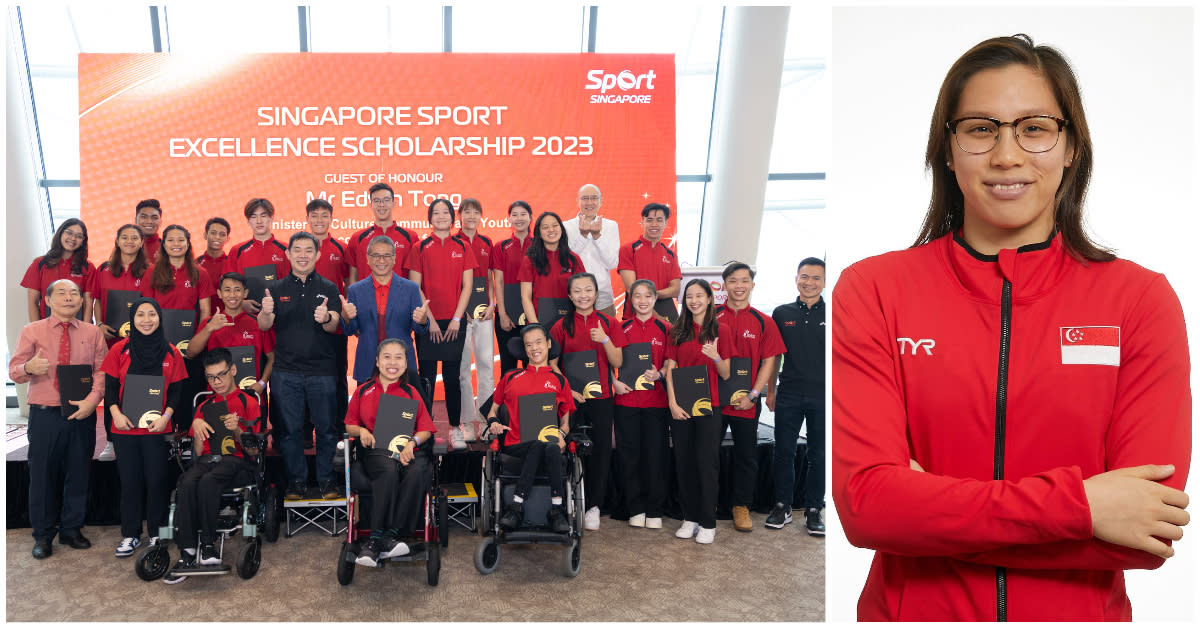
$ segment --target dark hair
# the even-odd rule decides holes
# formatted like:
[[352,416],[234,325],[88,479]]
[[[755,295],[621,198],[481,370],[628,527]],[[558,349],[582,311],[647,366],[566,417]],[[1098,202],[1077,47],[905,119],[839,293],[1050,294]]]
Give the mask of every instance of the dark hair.
[[369,188],[368,195],[370,197],[375,193],[381,190],[387,190],[392,196],[394,199],[395,194],[392,188],[385,183],[381,182],[373,185]]
[[78,275],[82,274],[87,264],[88,250],[88,238],[86,225],[79,218],[69,218],[61,223],[53,235],[50,249],[44,256],[41,263],[43,267],[53,267],[58,265],[62,260],[66,252],[62,244],[62,234],[69,227],[78,225],[83,233],[83,241],[77,249],[71,254],[71,272]]
[[260,207],[264,209],[271,218],[275,215],[275,209],[272,203],[267,198],[252,198],[246,203],[244,210],[244,215],[246,219],[249,219],[254,212]]
[[756,275],[755,271],[746,263],[738,261],[732,261],[724,269],[722,273],[722,282],[726,281],[732,274],[740,270],[744,270],[748,271],[751,279],[753,280]]
[[531,232],[531,242],[526,254],[530,259],[536,273],[545,276],[550,273],[549,253],[540,235],[540,226],[545,219],[552,218],[558,222],[562,234],[557,246],[556,251],[560,266],[564,272],[574,273],[583,269],[575,267],[569,246],[567,233],[560,217],[555,212],[544,212],[538,218]]
[[[114,244],[114,249],[108,261],[108,269],[113,277],[120,277],[125,270],[121,251],[119,245],[119,240],[122,232],[131,229],[144,241],[145,237],[140,228],[133,224],[125,224],[118,229]],[[140,279],[150,266],[145,253],[144,246],[138,246],[135,256],[129,267],[131,275]]]
[[156,199],[150,198],[152,199],[145,199],[138,202],[135,208],[135,216],[142,208],[147,207],[155,209],[161,217],[162,209],[159,201]]
[[427,221],[432,227],[432,217],[434,212],[434,208],[440,203],[444,203],[449,212],[452,226],[455,219],[455,210],[453,204],[448,199],[442,198],[436,198],[428,205]]
[[662,211],[664,214],[664,218],[669,219],[671,214],[670,206],[660,203],[655,202],[645,205],[641,212],[641,216],[644,218],[648,217],[653,211]]
[[168,233],[172,230],[178,230],[183,232],[187,245],[184,255],[184,267],[193,284],[198,284],[199,278],[199,270],[194,261],[190,232],[181,225],[173,224],[163,230],[161,239],[164,244],[162,251],[155,262],[152,280],[152,288],[159,293],[166,293],[175,288],[175,269],[171,265],[165,249],[165,242]]
[[523,342],[524,337],[530,333],[536,331],[541,331],[548,341],[551,339],[549,332],[545,326],[540,323],[530,323],[520,329],[520,336]]
[[[575,315],[577,310],[573,300],[568,298],[568,304],[566,314],[562,320],[564,330],[568,336],[574,336],[575,332]],[[588,279],[592,282],[598,297],[598,282],[593,274],[586,272],[581,272],[574,274],[568,278],[567,285],[568,297],[569,297],[572,284],[578,280]]]
[[826,266],[825,261],[819,258],[813,257],[807,257],[800,261],[797,267],[797,272],[802,267],[806,265],[817,265],[824,269]]
[[480,201],[474,198],[466,198],[461,201],[459,205],[459,215],[468,208],[472,207],[478,210],[482,215],[483,211]]
[[643,278],[644,279],[638,279],[631,283],[628,292],[627,290],[626,302],[632,309],[631,300],[630,300],[635,289],[640,286],[646,286],[651,292],[651,294],[657,298],[657,292],[658,290],[655,284],[652,280]]
[[1092,242],[1083,229],[1083,205],[1093,165],[1093,148],[1076,77],[1068,61],[1060,51],[1047,45],[1036,46],[1027,34],[985,40],[964,53],[950,68],[941,86],[931,121],[924,166],[932,175],[932,192],[928,210],[914,246],[925,244],[962,227],[964,218],[964,197],[955,177],[948,167],[952,142],[947,124],[955,114],[967,81],[981,71],[1003,68],[1014,64],[1029,67],[1045,79],[1069,124],[1064,128],[1065,138],[1073,153],[1072,164],[1066,171],[1055,195],[1055,229],[1061,232],[1064,245],[1070,254],[1080,260],[1109,261],[1115,258],[1113,252]]
[[[713,303],[714,294],[712,288],[707,280],[699,278],[694,278],[687,283],[681,294],[681,301],[686,293],[687,289],[694,285],[700,285],[710,300],[705,317],[705,321],[700,330],[699,342],[703,344],[718,339],[718,327],[715,317],[715,311]],[[670,342],[678,346],[692,340],[695,336],[693,328],[693,316],[685,301],[680,315],[672,326],[669,338]]]
[[305,239],[311,241],[315,249],[319,251],[320,249],[320,244],[316,237],[312,233],[305,231],[297,231],[289,238],[288,249],[292,248],[297,240]]
[[226,347],[217,347],[215,348],[210,348],[206,351],[202,361],[202,364],[204,368],[221,364],[233,365],[233,358],[231,352]]
[[232,230],[230,224],[227,220],[222,217],[212,217],[205,223],[205,234],[210,229],[213,224],[217,224],[225,227],[228,235]]
[[221,275],[218,282],[217,287],[218,290],[225,280],[232,280],[241,284],[245,288],[248,283],[248,278],[244,275],[240,273],[231,271],[232,272],[227,272]]
[[315,198],[306,205],[306,215],[320,209],[324,209],[328,211],[332,214],[333,212],[333,207],[327,200],[320,198]]
[[532,210],[530,206],[526,201],[520,200],[515,200],[508,208],[508,214],[511,215],[512,211],[516,208],[523,208],[528,213],[532,216]]

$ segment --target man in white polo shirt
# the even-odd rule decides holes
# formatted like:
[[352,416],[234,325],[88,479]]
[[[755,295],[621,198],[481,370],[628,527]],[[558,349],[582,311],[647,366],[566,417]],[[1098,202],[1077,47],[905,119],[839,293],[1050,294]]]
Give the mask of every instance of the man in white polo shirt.
[[582,186],[577,195],[579,215],[564,222],[569,248],[580,257],[587,272],[596,276],[598,292],[595,309],[612,316],[616,316],[610,273],[617,266],[620,241],[617,222],[599,216],[602,200],[599,188],[591,183]]

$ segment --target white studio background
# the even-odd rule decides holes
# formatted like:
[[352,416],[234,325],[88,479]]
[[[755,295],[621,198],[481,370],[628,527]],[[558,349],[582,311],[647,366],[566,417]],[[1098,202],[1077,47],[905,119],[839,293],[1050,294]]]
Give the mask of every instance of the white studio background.
[[[1196,132],[1194,25],[1192,8],[1072,7],[943,7],[931,8],[834,8],[832,64],[834,137],[829,214],[839,267],[875,254],[908,247],[916,237],[929,200],[930,183],[922,165],[930,118],[942,79],[953,62],[974,44],[993,36],[1027,33],[1037,42],[1062,49],[1077,71],[1095,147],[1095,166],[1085,211],[1091,233],[1100,243],[1117,248],[1118,255],[1165,274],[1180,297],[1193,338],[1200,334],[1200,292],[1196,283],[1194,215],[1198,208],[1194,192]],[[1195,565],[1200,554],[1200,523],[1192,523],[1174,557],[1158,570],[1125,572],[1135,619],[1187,621],[1198,617],[1194,608],[1198,583]],[[827,509],[827,622],[851,621],[874,552],[850,547],[838,524],[835,509]],[[1194,443],[1190,493],[1197,495],[1196,448]],[[829,286],[834,286],[839,268],[829,267]],[[904,526],[905,512],[896,512],[895,525]],[[1197,368],[1192,368],[1193,399],[1197,388]]]

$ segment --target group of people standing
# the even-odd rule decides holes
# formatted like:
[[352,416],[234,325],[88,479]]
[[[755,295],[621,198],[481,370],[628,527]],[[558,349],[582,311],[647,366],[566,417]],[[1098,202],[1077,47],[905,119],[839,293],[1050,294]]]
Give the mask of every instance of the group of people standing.
[[[334,208],[321,198],[306,205],[308,228],[280,242],[271,231],[275,208],[266,198],[251,198],[242,212],[253,237],[226,250],[230,221],[216,216],[205,223],[206,251],[195,257],[188,229],[173,223],[158,233],[164,209],[153,198],[137,203],[134,222],[119,227],[110,257],[97,269],[88,262],[88,229],[78,218],[62,222],[46,255],[35,259],[21,285],[28,289],[30,320],[9,363],[12,380],[30,383],[31,520],[37,557],[49,556],[53,537],[78,548],[89,544],[81,533],[87,464],[94,447],[93,412],[103,398],[104,420],[120,469],[122,536],[116,555],[128,556],[140,545],[143,520],[153,545],[167,516],[166,444],[152,435],[190,428],[200,442],[214,428],[191,400],[209,387],[231,409],[223,419],[234,430],[262,430],[267,416],[286,472],[285,498],[338,498],[343,489],[331,464],[336,443],[344,431],[373,442],[372,393],[417,397],[428,420],[440,364],[452,449],[491,433],[518,439],[519,420],[500,429],[478,409],[494,393],[499,408],[522,389],[509,378],[496,383],[493,337],[499,340],[501,373],[563,371],[559,361],[575,352],[595,351],[601,375],[598,390],[572,390],[562,412],[565,430],[589,425],[594,454],[587,458],[585,529],[599,529],[615,441],[623,461],[624,496],[632,527],[661,528],[667,485],[668,438],[673,439],[679,500],[686,519],[676,536],[710,544],[715,536],[718,454],[723,433],[730,428],[735,443],[734,526],[750,532],[749,508],[757,475],[755,450],[760,399],[777,411],[775,507],[764,525],[776,529],[790,523],[797,433],[808,420],[809,452],[806,528],[823,536],[823,432],[824,262],[804,259],[796,276],[800,297],[769,317],[748,305],[755,272],[746,264],[732,263],[723,274],[730,300],[717,307],[710,282],[692,279],[682,291],[679,259],[662,239],[672,209],[656,202],[644,206],[641,237],[622,244],[616,222],[600,216],[601,191],[591,183],[578,190],[579,215],[565,221],[552,211],[535,216],[528,202],[514,201],[507,209],[512,236],[497,243],[479,232],[484,209],[478,200],[433,200],[426,212],[431,233],[423,239],[394,221],[395,192],[384,183],[369,189],[374,224],[340,241],[329,234]],[[162,409],[156,420],[140,423],[123,413],[126,379],[137,374],[163,376]],[[677,405],[672,370],[704,365],[713,400],[711,411],[698,414]],[[72,414],[61,410],[56,366],[94,364],[93,389]],[[625,346],[647,342],[653,358],[636,390],[617,378]],[[733,403],[718,403],[718,380],[728,379],[733,358],[749,358],[753,387]],[[163,329],[173,310],[191,312],[195,330],[185,342],[168,342]],[[616,268],[625,287],[626,306],[618,319],[610,276]],[[540,363],[530,363],[530,333],[554,348]],[[235,363],[226,348],[252,347],[253,373]],[[315,429],[315,484],[311,484],[304,437]],[[433,437],[432,420],[419,424],[415,446]],[[394,538],[372,544],[375,558],[395,550]],[[397,483],[394,469],[379,463],[370,474]],[[212,533],[199,517],[201,559]],[[56,496],[50,477],[66,474],[66,489]],[[347,357],[347,336],[359,337],[353,361]],[[346,384],[347,370],[359,386],[352,396]],[[407,519],[402,505],[389,520]],[[682,314],[675,314],[674,298],[682,296]],[[780,384],[774,378],[785,353]],[[110,319],[126,309],[127,321]],[[235,469],[217,474],[225,483]]]

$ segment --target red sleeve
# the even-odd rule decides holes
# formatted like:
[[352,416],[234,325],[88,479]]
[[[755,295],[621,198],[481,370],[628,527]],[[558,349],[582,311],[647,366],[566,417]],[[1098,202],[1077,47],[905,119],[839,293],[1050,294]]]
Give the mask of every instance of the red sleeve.
[[621,322],[614,318],[609,318],[607,328],[607,335],[616,348],[626,347],[629,343],[622,326]]
[[673,342],[670,341],[670,332],[668,331],[665,345],[664,356],[664,364],[666,360],[671,360],[678,363],[678,356],[679,346]]
[[351,396],[348,405],[344,423],[348,426],[363,426],[361,419],[361,392],[364,386],[360,386]]
[[[672,272],[671,279],[682,279],[681,268],[679,262],[678,253],[674,251],[676,254],[671,256]],[[682,292],[679,296],[682,297]]]
[[122,339],[112,346],[101,365],[101,370],[108,375],[119,378],[123,375],[120,372],[120,357],[129,339]]
[[418,394],[415,399],[416,399],[418,406],[417,420],[415,426],[415,432],[427,431],[434,435],[437,431],[434,423],[422,400]]
[[635,265],[633,255],[633,242],[621,246],[619,250],[618,263],[617,270],[620,271],[624,270],[635,271]]
[[560,418],[565,414],[569,412],[574,412],[576,408],[573,395],[569,386],[563,386],[562,390],[557,391],[558,409]]
[[784,354],[786,351],[786,347],[783,342],[777,325],[773,319],[764,315],[764,336],[760,351],[760,358],[764,359]]
[[733,334],[730,328],[723,324],[718,325],[718,334],[717,345],[718,353],[722,359],[728,359],[735,354],[733,343]]
[[519,282],[534,282],[534,272],[531,259],[527,256],[524,256],[521,261],[520,269],[518,273],[518,278]]
[[356,243],[360,232],[354,232],[349,238],[345,246],[346,262],[347,268],[356,268],[358,260]]
[[275,330],[273,326],[271,329],[265,331],[260,331],[259,338],[260,349],[262,353],[271,353],[274,351],[276,342]]
[[502,375],[496,379],[492,397],[493,405],[499,404],[503,404],[505,393],[505,384],[508,379],[507,373]]
[[[1061,467],[1015,480],[984,480],[956,478],[911,470],[905,403],[892,353],[895,342],[886,319],[887,305],[880,301],[875,284],[851,267],[843,272],[833,295],[833,393],[832,474],[833,496],[844,531],[853,545],[905,556],[945,556],[990,551],[1015,545],[1089,539],[1093,531],[1079,467]],[[894,525],[896,512],[905,512],[905,526]]]
[[499,243],[498,243],[491,247],[489,255],[489,261],[488,268],[504,271],[503,264],[503,253],[502,248]]
[[204,269],[198,269],[198,297],[198,301],[209,299],[216,294],[211,277]]
[[156,302],[159,300],[155,297],[155,290],[153,286],[153,266],[147,269],[146,274],[144,275],[140,290],[141,296],[155,298]]
[[168,386],[175,382],[186,380],[188,376],[183,356],[173,344],[169,348],[169,354],[171,357],[169,367],[169,372],[164,373],[165,381]]
[[573,260],[573,269],[572,274],[587,271],[581,259],[577,254],[572,251],[570,255]]
[[[94,298],[98,296],[100,292],[101,272],[107,272],[107,271],[98,271],[90,274],[88,276],[83,290],[85,294],[91,294]],[[101,318],[104,313],[100,313],[96,318]]]
[[260,421],[261,415],[261,409],[257,400],[248,393],[246,396],[246,416],[243,425],[247,425],[251,427],[253,432],[256,433],[263,431],[263,426]]
[[42,261],[43,255],[35,258],[28,268],[20,284],[23,287],[41,292],[39,264]]
[[[402,267],[404,274],[404,278],[409,278],[406,272],[415,271],[424,274],[421,263],[420,244],[410,245]],[[428,291],[426,293],[428,297]]]
[[562,321],[564,319],[558,319],[552,326],[550,330],[550,336],[554,343],[556,343],[560,351],[564,350],[566,336]]
[[241,243],[234,245],[227,256],[222,271],[222,275],[229,272],[234,272],[241,273],[241,271],[238,267],[238,256],[237,251]]

